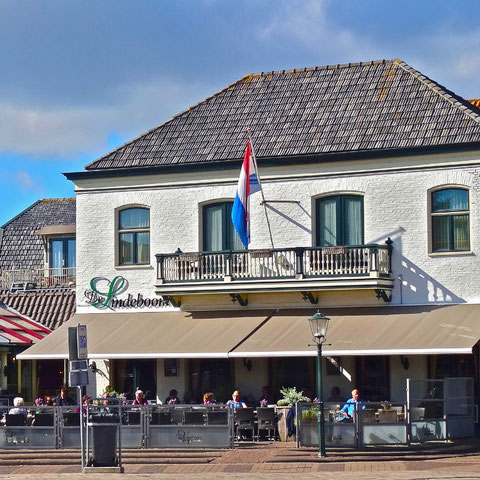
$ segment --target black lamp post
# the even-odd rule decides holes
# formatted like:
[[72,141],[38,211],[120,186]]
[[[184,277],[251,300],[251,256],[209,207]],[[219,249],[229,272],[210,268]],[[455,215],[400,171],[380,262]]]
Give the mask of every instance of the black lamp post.
[[322,368],[322,346],[326,339],[326,335],[328,324],[330,319],[317,311],[309,320],[311,330],[313,339],[317,346],[317,397],[319,401],[318,427],[319,445],[318,457],[326,457],[325,448],[325,430],[323,400]]

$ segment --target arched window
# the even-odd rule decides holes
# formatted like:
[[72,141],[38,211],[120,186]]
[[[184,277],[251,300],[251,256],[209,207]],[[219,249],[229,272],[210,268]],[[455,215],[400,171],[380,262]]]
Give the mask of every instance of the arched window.
[[203,208],[203,251],[211,252],[229,250],[243,250],[245,249],[233,225],[231,217],[231,213],[233,205],[233,201],[226,201],[205,205]]
[[323,197],[316,199],[316,242],[317,246],[337,246],[360,245],[364,244],[363,196],[358,195],[335,195],[333,196]]
[[150,260],[150,220],[149,209],[137,207],[120,210],[118,214],[119,255],[119,265],[140,265],[149,264]]
[[469,190],[461,188],[446,188],[431,192],[431,222],[432,244],[432,252],[447,252],[470,251],[470,231]]

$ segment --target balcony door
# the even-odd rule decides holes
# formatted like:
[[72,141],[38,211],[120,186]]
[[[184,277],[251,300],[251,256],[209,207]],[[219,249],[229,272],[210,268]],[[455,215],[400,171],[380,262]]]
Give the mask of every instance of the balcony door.
[[50,267],[52,270],[52,274],[57,276],[64,275],[75,275],[76,259],[76,239],[72,237],[70,238],[56,238],[50,239]]
[[208,252],[214,252],[230,250],[243,250],[245,249],[232,223],[231,214],[233,202],[220,202],[203,206],[203,251]]
[[364,218],[363,197],[358,195],[337,195],[333,196],[323,197],[316,200],[316,245],[321,247],[362,245],[364,242]]

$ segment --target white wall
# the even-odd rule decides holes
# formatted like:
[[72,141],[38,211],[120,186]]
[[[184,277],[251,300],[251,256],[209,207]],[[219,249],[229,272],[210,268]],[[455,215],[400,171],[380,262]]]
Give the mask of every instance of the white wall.
[[407,378],[414,379],[427,379],[427,357],[422,355],[413,355],[407,356],[409,365],[408,369],[403,368],[398,355],[390,356],[390,384],[391,400],[394,401],[406,402],[406,382]]
[[183,401],[183,396],[185,392],[186,382],[186,368],[187,360],[183,359],[177,360],[178,364],[178,369],[177,376],[164,376],[164,359],[157,359],[156,371],[157,373],[157,401],[159,400],[163,403],[169,395],[170,390],[175,389],[177,390],[179,398]]
[[[479,200],[479,175],[475,167],[397,172],[340,174],[328,177],[291,179],[274,178],[274,171],[268,170],[263,182],[265,198],[295,200],[300,204],[284,203],[271,204],[269,216],[276,247],[312,246],[312,205],[314,196],[327,193],[358,192],[365,196],[365,243],[383,243],[389,235],[393,240],[393,274],[396,279],[392,303],[417,304],[443,302],[480,302],[480,297],[475,281],[480,274],[480,261],[477,255],[456,255],[428,256],[428,223],[427,202],[429,189],[441,185],[463,185],[471,188],[471,243],[473,253],[477,251],[480,230],[476,210]],[[91,192],[83,185],[77,196],[77,276],[79,313],[91,309],[85,306],[83,291],[88,288],[91,277],[104,276],[111,279],[116,275],[123,275],[130,283],[129,292],[155,297],[155,253],[173,253],[179,246],[184,252],[200,250],[199,204],[217,199],[233,199],[236,185],[232,184],[189,185],[176,188],[150,185],[148,189],[119,188]],[[115,209],[130,204],[148,205],[151,209],[151,266],[145,267],[115,268]],[[270,247],[269,235],[260,198],[258,194],[252,198],[251,249]],[[401,275],[402,285],[398,279]]]
[[244,360],[241,358],[234,358],[235,372],[235,388],[239,390],[242,398],[249,396],[256,402],[260,399],[261,393],[261,388],[269,383],[268,378],[268,359],[264,358],[254,358],[246,359],[246,362],[250,361],[251,365],[251,370],[249,371],[244,364]]

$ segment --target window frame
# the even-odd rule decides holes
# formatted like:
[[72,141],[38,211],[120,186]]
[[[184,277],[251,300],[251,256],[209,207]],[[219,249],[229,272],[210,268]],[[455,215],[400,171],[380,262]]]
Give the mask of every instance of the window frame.
[[[116,209],[116,241],[117,245],[116,250],[116,261],[117,267],[123,268],[136,267],[143,267],[150,266],[150,262],[151,256],[150,252],[151,246],[151,238],[150,234],[151,226],[151,220],[150,207],[143,205],[129,205]],[[134,209],[139,209],[148,211],[148,227],[132,227],[121,229],[120,226],[120,215],[127,210],[132,210]],[[132,263],[122,263],[121,246],[121,234],[132,234],[133,238],[132,243]],[[148,258],[146,262],[138,263],[138,253],[137,249],[138,245],[137,236],[140,233],[148,233],[148,246],[147,250],[148,254]]]
[[[320,245],[320,227],[322,223],[321,221],[319,203],[324,200],[335,198],[336,200],[336,219],[337,229],[336,236],[341,238],[342,242],[334,246],[359,246],[365,244],[365,196],[363,193],[349,192],[333,192],[331,193],[327,193],[320,196],[314,197],[315,219],[315,227],[314,232],[315,234],[313,239],[315,247],[327,248],[329,245]],[[344,200],[347,199],[352,199],[352,198],[361,200],[361,243],[357,245],[346,245],[345,237],[346,227],[345,229]],[[340,236],[338,234],[340,230]]]
[[[209,253],[231,251],[239,251],[237,250],[232,250],[232,245],[228,245],[232,236],[236,233],[231,217],[231,211],[235,200],[229,199],[218,199],[200,205],[200,218],[201,234],[200,236],[201,240],[200,251],[202,252]],[[222,212],[222,250],[206,250],[207,238],[207,229],[205,228],[206,214],[207,209],[220,206],[221,204]],[[246,250],[246,248],[242,246],[242,250]]]
[[[429,233],[428,251],[430,256],[453,255],[463,255],[472,253],[472,247],[471,243],[472,239],[471,224],[471,193],[470,188],[464,185],[444,185],[435,187],[428,190]],[[433,211],[433,198],[434,194],[446,190],[462,190],[467,192],[468,198],[468,210],[451,210],[436,212]],[[435,217],[446,217],[450,218],[448,227],[450,232],[450,239],[449,249],[443,250],[434,250],[434,233],[433,222]],[[455,241],[453,219],[454,216],[468,216],[468,222],[467,232],[468,236],[468,248],[463,250],[453,248]]]

